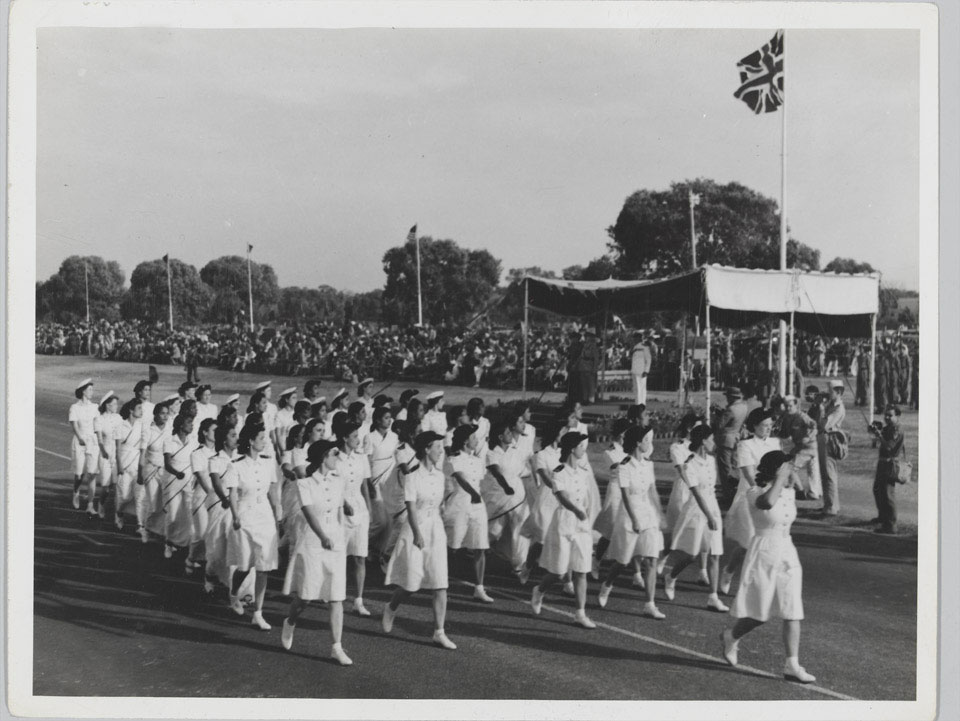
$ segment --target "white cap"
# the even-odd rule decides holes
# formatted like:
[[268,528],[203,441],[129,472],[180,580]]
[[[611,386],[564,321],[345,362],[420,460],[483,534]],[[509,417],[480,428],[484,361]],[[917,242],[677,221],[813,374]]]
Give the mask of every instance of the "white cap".
[[76,387],[76,390],[81,390],[87,386],[93,385],[92,378],[86,378],[79,383]]
[[842,381],[838,379],[830,382],[830,388],[838,388],[842,389],[845,387],[843,381]]
[[228,397],[224,405],[228,405],[235,402],[239,401],[240,396],[238,395],[240,394],[235,393]]
[[358,387],[359,388],[361,388],[374,382],[374,380],[372,377],[368,377],[359,382]]
[[280,398],[291,394],[296,392],[297,391],[296,387],[291,387],[286,389],[280,394]]
[[170,395],[163,399],[162,403],[168,403],[177,400],[182,400],[179,394],[175,393]]
[[327,402],[326,401],[326,396],[321,396],[311,401],[311,406],[316,405]]
[[426,400],[433,400],[444,396],[444,391],[438,390],[431,393],[426,396]]
[[794,395],[792,394],[788,394],[783,397],[784,402],[785,401],[796,401],[797,399],[798,398]]
[[268,380],[258,384],[254,389],[258,391],[263,390],[270,386],[271,386],[272,381]]
[[333,398],[334,402],[335,401],[348,395],[348,391],[346,389],[342,388],[338,391],[338,392]]
[[110,390],[104,395],[99,404],[100,405],[102,405],[112,398],[116,396],[113,390]]

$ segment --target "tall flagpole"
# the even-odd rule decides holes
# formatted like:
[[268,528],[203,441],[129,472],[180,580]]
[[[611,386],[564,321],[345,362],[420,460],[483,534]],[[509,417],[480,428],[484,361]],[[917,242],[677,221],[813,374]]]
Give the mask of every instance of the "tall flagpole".
[[164,256],[166,268],[168,292],[168,317],[169,329],[173,331],[173,315],[172,292],[172,287],[169,254]]
[[418,311],[418,326],[423,327],[423,322],[422,290],[421,288],[421,262],[419,238],[414,230],[416,253],[417,277],[417,289]]
[[252,280],[251,259],[252,245],[248,243],[247,258],[248,282],[249,319],[250,331],[254,333],[253,301],[252,290]]
[[[782,112],[781,153],[781,193],[780,216],[780,269],[784,272],[787,268],[787,239],[786,206],[786,106],[785,98],[786,34],[784,29],[782,44],[782,57],[784,90],[781,108]],[[779,320],[780,340],[778,364],[779,368],[779,393],[781,397],[785,395],[787,366],[787,323],[783,320]]]
[[86,261],[84,261],[85,287],[86,315],[86,322],[89,327],[90,321],[90,307],[89,296],[88,273],[88,266]]

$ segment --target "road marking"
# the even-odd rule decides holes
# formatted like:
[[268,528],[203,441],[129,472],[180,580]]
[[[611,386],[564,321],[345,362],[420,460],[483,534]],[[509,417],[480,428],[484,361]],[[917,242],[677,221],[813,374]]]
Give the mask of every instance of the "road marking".
[[[597,627],[641,641],[653,644],[673,651],[704,660],[719,663],[723,661],[717,657],[641,634],[603,622],[593,620]],[[807,689],[840,700],[857,700],[856,698],[816,685],[802,685]],[[781,681],[781,676],[742,664],[738,664],[735,668],[758,676]],[[489,590],[519,602],[529,607],[529,599],[498,588],[487,588]],[[541,609],[572,619],[576,618],[574,613],[544,603]],[[476,587],[473,583],[456,579],[450,579],[467,586]]]
[[97,541],[84,534],[78,534],[77,537],[82,539],[86,541],[91,544],[98,546],[108,546],[109,544]]
[[70,457],[54,452],[35,446],[35,450],[48,454],[55,457],[69,461],[72,460]]

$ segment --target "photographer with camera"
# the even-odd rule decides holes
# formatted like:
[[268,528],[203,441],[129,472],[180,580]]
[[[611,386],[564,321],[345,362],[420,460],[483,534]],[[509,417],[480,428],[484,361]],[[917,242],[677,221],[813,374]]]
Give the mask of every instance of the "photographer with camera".
[[912,465],[907,462],[904,444],[904,435],[900,428],[901,411],[897,405],[887,405],[884,411],[884,425],[877,420],[868,426],[868,432],[879,440],[879,456],[873,489],[880,525],[874,532],[885,534],[897,534],[897,518],[895,492],[896,484],[905,484],[910,477]]

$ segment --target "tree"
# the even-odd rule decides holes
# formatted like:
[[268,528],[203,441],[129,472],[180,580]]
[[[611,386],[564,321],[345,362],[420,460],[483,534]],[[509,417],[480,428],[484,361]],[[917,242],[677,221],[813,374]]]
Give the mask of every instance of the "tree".
[[[249,309],[248,271],[246,259],[239,256],[223,256],[207,263],[200,271],[200,277],[214,292],[229,291],[235,294],[243,310]],[[275,272],[271,265],[250,262],[250,278],[253,292],[254,320],[259,323],[275,319],[277,315],[277,305],[280,300],[280,293]],[[231,319],[216,318],[224,323]]]
[[[640,190],[627,197],[614,225],[607,229],[610,250],[616,260],[621,278],[652,278],[670,276],[690,270],[692,265],[688,192],[699,195],[700,200],[695,209],[696,251],[698,265],[714,263],[747,268],[779,268],[780,214],[776,202],[738,183],[720,185],[708,178],[680,183],[675,181],[667,191]],[[819,252],[791,238],[788,242],[788,266],[814,270],[819,269]]]
[[[500,280],[501,263],[486,250],[468,250],[461,248],[451,239],[437,240],[424,236],[420,241],[421,275],[424,321],[436,325],[446,322],[456,324],[467,320],[487,305]],[[387,278],[382,299],[383,319],[388,323],[407,324],[417,321],[417,277],[415,241],[411,240],[402,246],[391,248],[383,256],[383,267]]]
[[[121,300],[121,313],[125,319],[168,322],[168,295],[166,265],[162,259],[141,262],[134,270],[130,280],[130,287]],[[215,295],[203,281],[194,267],[177,259],[170,259],[170,272],[173,301],[173,319],[175,327],[196,324],[207,318]]]
[[586,267],[578,265],[571,266],[563,270],[562,277],[567,280],[587,280],[591,281],[604,280],[617,277],[619,270],[617,263],[610,255],[603,255],[589,262]]
[[37,318],[62,322],[72,322],[86,319],[86,289],[89,288],[90,313],[91,322],[101,319],[116,321],[119,317],[119,305],[123,292],[125,277],[117,261],[106,261],[98,256],[70,256],[63,261],[57,273],[51,276],[46,282],[37,284],[36,292],[37,306]]
[[345,299],[343,293],[327,285],[323,285],[318,288],[287,287],[280,289],[280,298],[277,310],[278,316],[286,321],[295,321],[299,323],[313,323],[322,322],[338,325],[342,324],[344,319]]
[[379,323],[382,319],[382,300],[383,292],[380,288],[362,293],[344,293],[345,302],[344,317],[345,322],[355,321],[362,322],[374,322]]
[[823,268],[824,272],[845,273],[872,273],[876,271],[869,263],[863,262],[859,262],[850,258],[844,258],[836,257]]
[[543,269],[539,266],[534,266],[523,268],[513,268],[508,271],[506,280],[508,285],[518,282],[526,275],[542,278],[551,279],[555,279],[559,276],[553,271]]

